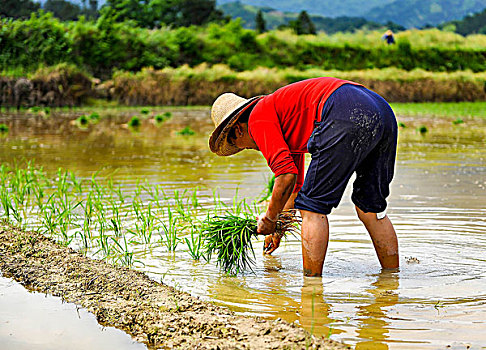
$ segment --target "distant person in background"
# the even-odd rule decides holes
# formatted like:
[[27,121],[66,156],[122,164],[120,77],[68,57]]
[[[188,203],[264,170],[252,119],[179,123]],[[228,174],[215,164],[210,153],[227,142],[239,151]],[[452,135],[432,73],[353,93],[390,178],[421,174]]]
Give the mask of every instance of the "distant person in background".
[[384,41],[389,45],[394,44],[395,42],[394,36],[392,31],[391,30],[387,30],[382,37],[382,40],[386,40]]

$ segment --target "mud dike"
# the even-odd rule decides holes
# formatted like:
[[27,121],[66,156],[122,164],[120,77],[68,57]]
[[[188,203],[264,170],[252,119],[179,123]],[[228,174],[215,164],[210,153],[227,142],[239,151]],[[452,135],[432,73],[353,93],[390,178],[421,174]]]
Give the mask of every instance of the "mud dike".
[[151,349],[345,349],[349,348],[340,343],[326,339],[313,336],[303,329],[279,319],[271,321],[255,317],[240,316],[225,308],[203,301],[188,294],[152,280],[142,273],[122,267],[113,266],[101,261],[90,259],[71,249],[58,245],[52,240],[38,233],[26,232],[2,223],[0,227],[0,269],[5,276],[15,279],[27,288],[40,292],[62,297],[63,300],[82,306],[94,314],[100,324],[118,328],[130,334],[135,340],[145,343]]

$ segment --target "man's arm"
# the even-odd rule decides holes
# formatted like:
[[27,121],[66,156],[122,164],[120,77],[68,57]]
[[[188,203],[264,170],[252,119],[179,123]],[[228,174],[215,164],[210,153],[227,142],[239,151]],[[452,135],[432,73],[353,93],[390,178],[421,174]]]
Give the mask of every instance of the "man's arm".
[[257,232],[260,234],[270,234],[274,232],[278,215],[287,204],[295,186],[297,175],[288,173],[287,174],[283,174],[276,177],[271,199],[269,205],[265,214],[258,222]]

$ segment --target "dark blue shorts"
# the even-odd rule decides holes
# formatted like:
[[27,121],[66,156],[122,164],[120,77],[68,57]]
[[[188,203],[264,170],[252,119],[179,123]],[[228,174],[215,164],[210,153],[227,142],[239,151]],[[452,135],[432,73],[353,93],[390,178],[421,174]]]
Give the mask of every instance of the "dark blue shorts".
[[353,173],[357,175],[353,185],[352,201],[359,208],[365,212],[381,213],[387,208],[386,198],[389,194],[389,186],[393,178],[397,143],[397,123],[392,109],[381,96],[361,86],[346,84],[337,89],[327,100],[323,109],[321,121],[314,130],[307,144],[308,150],[312,157],[303,185],[295,201],[295,208],[306,210],[327,215],[339,204],[346,186]]

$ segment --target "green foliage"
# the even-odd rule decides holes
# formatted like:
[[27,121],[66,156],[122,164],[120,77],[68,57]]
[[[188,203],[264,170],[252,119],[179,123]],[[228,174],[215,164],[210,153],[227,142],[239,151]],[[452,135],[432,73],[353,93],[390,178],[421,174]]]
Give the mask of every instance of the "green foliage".
[[266,30],[266,25],[265,21],[263,17],[263,14],[261,10],[259,10],[255,18],[255,23],[256,31],[259,33],[264,33]]
[[465,36],[472,34],[486,34],[486,7],[484,10],[478,13],[471,15],[467,16],[461,20],[448,22],[440,25],[439,27],[445,29],[450,28],[457,33]]
[[3,134],[8,133],[9,129],[7,125],[3,123],[1,123],[0,126],[0,134]]
[[235,71],[253,70],[258,66],[284,68],[291,66],[301,70],[317,67],[327,70],[350,70],[395,67],[407,70],[418,68],[429,71],[471,70],[477,72],[486,70],[485,53],[485,36],[478,35],[470,38],[464,38],[456,34],[436,30],[400,32],[396,35],[397,45],[385,47],[380,39],[383,32],[358,32],[354,34],[339,33],[332,36],[321,34],[314,36],[299,36],[289,31],[272,31],[259,35],[254,31],[243,28],[239,20],[229,22],[222,25],[212,23],[205,27],[182,27],[174,29],[162,28],[153,30],[137,27],[136,22],[119,22],[113,9],[107,7],[96,21],[89,21],[82,17],[76,22],[61,22],[50,14],[40,13],[27,20],[1,20],[0,39],[2,46],[0,53],[0,66],[6,71],[13,72],[17,75],[34,71],[41,67],[47,67],[63,63],[78,67],[99,78],[108,79],[116,70],[137,72],[148,66],[156,70],[171,66],[176,67],[186,64],[193,66],[206,62],[210,65],[226,63]]
[[102,8],[101,13],[103,16],[109,15],[118,22],[130,21],[134,21],[138,26],[151,28],[164,25],[169,25],[175,27],[195,25],[202,25],[214,21],[219,21],[223,20],[223,13],[216,9],[215,0],[149,0],[145,1],[137,0],[108,0],[106,7]]
[[312,34],[314,35],[316,34],[316,30],[314,25],[312,21],[306,11],[301,11],[298,16],[296,20],[289,23],[289,27],[293,29],[296,33],[298,35],[308,34]]
[[27,20],[19,20],[15,21],[7,20],[0,21],[0,41],[2,44],[2,50],[0,50],[0,66],[7,67],[11,65],[37,68],[42,65],[51,66],[63,62],[70,62],[73,60],[72,51],[72,43],[66,35],[65,25],[61,23],[58,19],[53,18],[52,14],[40,12],[38,15],[34,14]]

